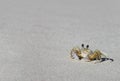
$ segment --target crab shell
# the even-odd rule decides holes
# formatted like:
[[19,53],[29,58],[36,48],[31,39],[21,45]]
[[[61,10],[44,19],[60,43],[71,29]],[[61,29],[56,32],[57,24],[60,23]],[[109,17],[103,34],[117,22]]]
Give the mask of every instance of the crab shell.
[[77,59],[82,60],[80,59],[86,58],[91,61],[96,60],[100,60],[101,59],[101,55],[103,55],[99,50],[95,50],[94,53],[92,50],[85,48],[81,49],[78,47],[76,47],[72,49],[70,54],[72,59]]
[[81,49],[81,56],[85,58],[86,57],[89,55],[93,54],[93,52],[89,49],[83,48],[85,49]]

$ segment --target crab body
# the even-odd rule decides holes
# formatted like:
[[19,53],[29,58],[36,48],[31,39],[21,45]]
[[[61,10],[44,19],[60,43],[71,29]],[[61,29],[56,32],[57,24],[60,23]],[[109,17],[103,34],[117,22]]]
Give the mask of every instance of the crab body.
[[105,56],[106,57],[101,51],[97,50],[93,51],[88,48],[90,46],[87,45],[85,49],[83,44],[81,49],[78,47],[74,47],[71,51],[70,55],[72,59],[82,60],[83,59],[87,59],[87,61],[91,61],[98,60],[100,61],[102,56]]

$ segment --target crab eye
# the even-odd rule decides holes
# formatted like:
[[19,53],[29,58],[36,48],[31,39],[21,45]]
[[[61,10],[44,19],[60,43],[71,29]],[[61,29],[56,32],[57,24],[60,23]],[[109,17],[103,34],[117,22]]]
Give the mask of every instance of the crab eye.
[[84,44],[80,45],[84,48]]
[[86,48],[89,48],[89,45],[87,45]]

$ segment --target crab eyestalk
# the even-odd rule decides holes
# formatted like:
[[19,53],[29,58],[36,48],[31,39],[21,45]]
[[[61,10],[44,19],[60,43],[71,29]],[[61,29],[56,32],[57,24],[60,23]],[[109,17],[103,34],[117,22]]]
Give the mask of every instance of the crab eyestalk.
[[82,44],[81,47],[84,48],[84,44]]
[[89,46],[89,45],[87,45],[86,47],[88,50]]

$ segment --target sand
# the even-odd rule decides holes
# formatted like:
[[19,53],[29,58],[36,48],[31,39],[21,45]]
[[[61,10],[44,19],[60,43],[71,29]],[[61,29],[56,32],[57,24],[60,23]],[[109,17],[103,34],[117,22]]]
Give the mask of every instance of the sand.
[[[51,0],[12,0],[11,1],[7,0],[0,0],[0,12],[1,10],[0,17],[0,81],[120,81],[120,59],[119,55],[120,51],[120,18],[119,1],[113,0],[96,1],[96,0]],[[108,60],[101,63],[94,64],[93,62],[87,62],[71,60],[70,57],[70,51],[73,47],[78,46],[80,47],[83,42],[85,45],[89,44],[92,50],[98,49],[106,53],[107,57],[114,59],[114,61],[112,62]]]

